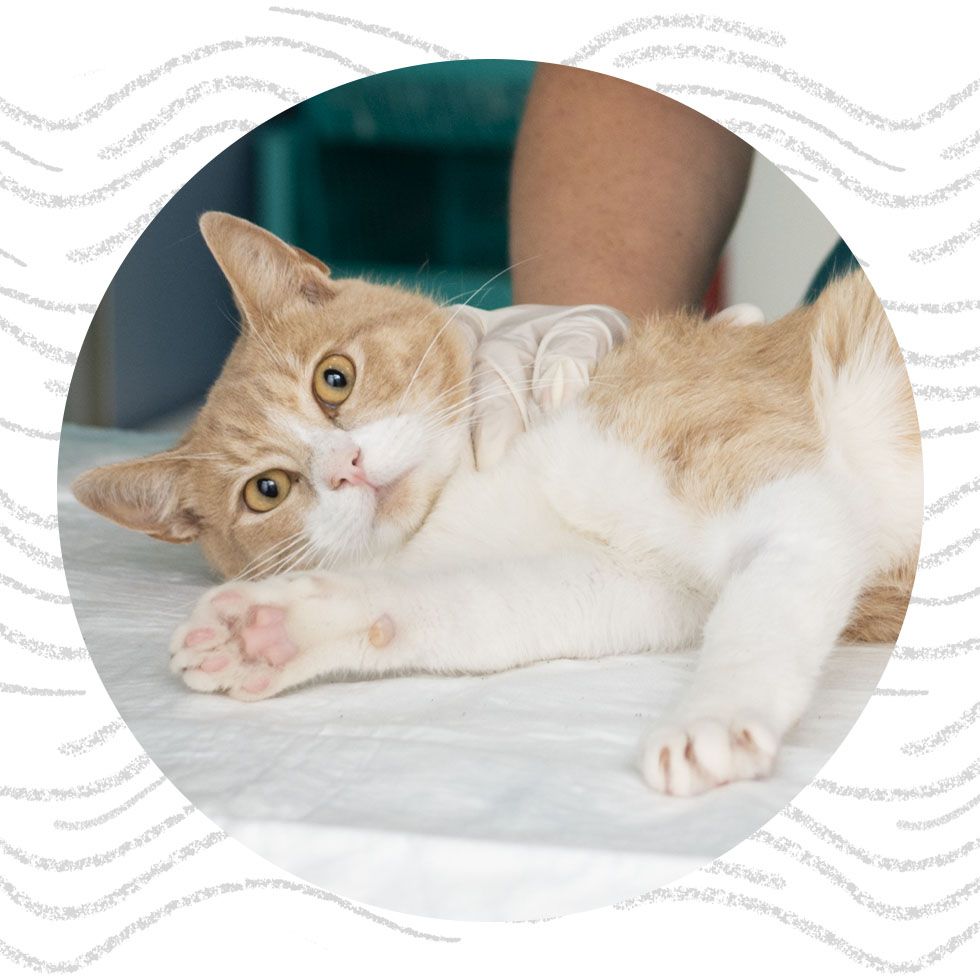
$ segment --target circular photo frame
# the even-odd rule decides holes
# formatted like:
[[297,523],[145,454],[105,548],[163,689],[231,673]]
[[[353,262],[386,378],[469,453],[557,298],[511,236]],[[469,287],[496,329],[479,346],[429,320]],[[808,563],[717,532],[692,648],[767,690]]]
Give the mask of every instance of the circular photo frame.
[[[132,935],[151,945],[177,910],[195,904],[220,921],[222,894],[249,891],[248,917],[290,892],[312,922],[326,897],[360,943],[377,935],[386,955],[409,938],[425,963],[434,937],[466,938],[471,949],[487,950],[488,926],[411,921],[412,914],[442,919],[536,919],[617,904],[617,913],[592,912],[596,937],[676,922],[679,937],[708,919],[724,932],[749,919],[762,935],[773,921],[789,947],[856,968],[904,968],[968,954],[970,890],[951,881],[972,847],[962,834],[972,808],[969,732],[977,713],[968,692],[969,612],[976,593],[956,582],[976,537],[970,526],[975,355],[964,330],[972,299],[949,290],[975,235],[951,224],[950,204],[971,194],[971,177],[953,173],[971,152],[961,97],[940,94],[919,116],[882,115],[792,66],[793,46],[779,33],[734,22],[682,17],[627,23],[596,38],[567,61],[647,83],[652,59],[673,77],[650,86],[717,119],[802,184],[857,251],[897,335],[912,383],[928,458],[922,555],[907,624],[880,684],[886,656],[824,675],[829,697],[847,710],[823,709],[789,735],[774,776],[787,779],[768,800],[773,776],[669,802],[672,821],[654,832],[656,801],[626,747],[668,708],[670,685],[642,673],[648,657],[574,661],[564,690],[566,660],[473,679],[403,676],[312,687],[257,705],[189,694],[168,672],[158,649],[191,585],[206,586],[207,566],[125,531],[104,539],[87,517],[75,523],[67,484],[85,467],[171,445],[174,419],[156,398],[179,375],[185,405],[207,386],[235,334],[203,328],[186,345],[181,316],[165,334],[135,324],[178,300],[214,311],[215,268],[198,282],[167,222],[209,178],[216,203],[190,208],[242,211],[222,163],[283,124],[281,119],[230,148],[179,193],[132,250],[101,306],[45,294],[15,238],[8,256],[15,271],[4,299],[38,320],[29,330],[5,318],[17,386],[60,364],[46,388],[56,399],[66,395],[72,350],[47,338],[58,319],[80,331],[97,317],[71,386],[77,414],[153,404],[150,436],[145,417],[110,443],[82,430],[62,435],[60,514],[66,576],[87,648],[123,721],[100,695],[58,580],[54,516],[12,489],[4,493],[15,611],[3,634],[19,664],[4,683],[12,724],[47,727],[45,738],[10,767],[4,794],[31,850],[10,846],[35,870],[71,871],[123,859],[134,874],[104,894],[45,904],[15,884],[6,893],[28,923],[104,913],[120,926],[93,946],[59,939],[60,959],[11,945],[8,957],[20,968],[101,961]],[[141,225],[136,200],[106,206],[97,232],[89,210],[164,164],[158,159],[85,193],[29,189],[28,181],[8,181],[18,229],[35,209],[63,208],[50,227],[87,228],[66,251],[67,278],[90,296],[92,269],[110,271]],[[462,251],[423,273],[445,288],[454,276],[467,288],[466,234],[486,246],[493,236],[472,225],[461,200],[491,210],[494,161],[484,158],[486,183],[468,187],[463,169],[440,163],[448,187],[409,195],[420,214],[457,195],[439,235]],[[301,165],[279,133],[245,166],[307,180],[329,159],[344,184],[384,188],[383,166],[359,145],[342,160],[306,143]],[[8,112],[19,166],[53,182],[56,166],[21,148],[24,127],[58,133],[93,126],[126,100],[167,78],[177,62],[161,64],[63,127],[54,116]],[[942,180],[922,191],[877,133],[910,133],[949,163]],[[103,161],[160,138],[201,93],[147,114],[141,134],[104,143]],[[366,251],[323,256],[336,279],[382,267],[378,280],[406,273],[399,253],[378,259]],[[10,411],[6,428],[42,461],[58,433],[44,427],[42,411]],[[931,902],[884,900],[896,875],[934,876]],[[509,948],[551,948],[574,920],[563,918],[521,935]],[[251,40],[242,47],[269,59],[286,48],[325,58],[310,40]],[[895,956],[887,930],[923,919],[914,952]],[[418,39],[349,21],[341,26],[367,45]],[[323,206],[341,232],[357,227],[355,194]],[[855,915],[874,923],[879,945],[863,945],[847,913],[830,908],[843,895]],[[195,805],[239,842],[310,884],[276,874],[214,830]],[[612,795],[589,794],[601,760],[612,764]],[[204,44],[193,59],[201,92],[227,83],[209,78]],[[296,11],[279,14],[316,31],[337,23]],[[167,272],[150,288],[135,274],[141,260]],[[874,696],[831,766],[816,776],[874,691]],[[307,185],[289,189],[302,215],[314,218]],[[300,810],[323,825],[329,833],[296,833]],[[675,691],[692,669],[675,657],[667,667]],[[64,840],[92,840],[90,856],[65,856]],[[611,297],[570,296],[564,306],[615,305]],[[51,813],[53,839],[41,838],[31,812]],[[318,748],[333,749],[327,801]],[[262,203],[287,222],[282,183],[270,181],[281,200]],[[410,235],[419,222],[396,218],[393,241]],[[318,963],[316,948],[305,940],[294,962]],[[712,32],[699,48],[678,39],[690,30]],[[722,297],[742,258],[712,283]],[[351,111],[348,132],[381,124]],[[282,225],[277,239],[317,254]],[[609,704],[628,709],[630,724],[617,728]],[[393,209],[383,190],[372,200],[380,217]],[[942,322],[936,350],[921,323]],[[565,777],[561,760],[569,760],[590,778]],[[403,70],[404,80],[428,67],[451,74],[449,63]],[[376,793],[369,792],[371,766],[383,764]],[[260,89],[228,83],[247,101]],[[596,941],[583,933],[562,955]],[[240,308],[245,279],[231,272]],[[104,639],[118,642],[112,657],[99,654]],[[717,819],[723,796],[740,803]],[[695,960],[711,964],[718,951],[699,950]],[[148,753],[134,755],[127,726]],[[547,750],[535,761],[527,748],[535,742]],[[584,751],[590,733],[606,740]],[[144,589],[160,586],[155,607]]]

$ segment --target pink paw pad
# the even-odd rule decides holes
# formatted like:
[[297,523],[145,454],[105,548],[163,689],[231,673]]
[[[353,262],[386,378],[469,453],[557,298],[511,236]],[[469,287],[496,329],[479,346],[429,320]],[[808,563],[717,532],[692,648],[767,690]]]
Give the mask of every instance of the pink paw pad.
[[211,600],[212,606],[220,612],[235,612],[241,604],[243,600],[241,593],[232,591],[218,593]]
[[200,665],[200,669],[207,673],[215,673],[225,668],[230,662],[230,657],[226,656],[216,656],[205,659]]
[[254,677],[243,684],[243,690],[249,693],[256,694],[260,693],[266,689],[271,682],[270,676]]
[[287,637],[285,629],[285,609],[273,606],[259,606],[252,609],[249,625],[240,631],[243,651],[246,658],[252,660],[264,660],[271,665],[280,667],[297,654],[297,648]]
[[369,630],[368,635],[369,642],[376,648],[381,648],[388,645],[395,635],[395,624],[389,615],[383,613],[372,625]]
[[214,629],[207,627],[202,627],[189,631],[184,639],[184,646],[189,648],[203,644],[213,639],[215,635]]

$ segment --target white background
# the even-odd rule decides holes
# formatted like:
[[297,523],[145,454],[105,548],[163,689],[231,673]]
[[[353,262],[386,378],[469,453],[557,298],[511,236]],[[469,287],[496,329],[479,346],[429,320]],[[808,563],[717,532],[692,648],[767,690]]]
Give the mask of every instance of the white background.
[[[279,13],[257,3],[170,4],[155,8],[95,2],[7,6],[0,43],[0,432],[7,467],[0,488],[0,735],[0,969],[5,977],[80,970],[99,977],[172,975],[321,976],[330,971],[438,976],[546,972],[567,975],[858,975],[881,971],[960,977],[976,972],[980,929],[980,761],[977,757],[980,442],[978,417],[980,200],[980,103],[975,26],[965,4],[933,4],[914,7],[823,3],[813,10],[744,2],[670,6],[611,2],[575,10],[516,4],[313,4],[332,21]],[[242,131],[297,100],[361,75],[448,55],[566,60],[598,38],[581,64],[650,85],[708,86],[722,94],[687,94],[685,101],[729,124],[776,163],[816,178],[800,184],[866,263],[908,357],[924,432],[927,506],[921,571],[900,647],[862,719],[816,783],[765,829],[727,856],[750,874],[735,878],[699,872],[636,906],[528,925],[433,922],[388,915],[385,923],[290,880],[231,840],[201,849],[214,828],[165,783],[128,802],[157,778],[130,735],[113,727],[116,714],[83,651],[56,556],[56,441],[71,364],[96,303],[127,248],[164,199]],[[65,828],[120,807],[119,816],[81,830]],[[140,135],[121,156],[99,152],[133,133]],[[660,48],[653,62],[623,56],[652,44]],[[199,88],[214,78],[238,79],[218,93]],[[407,928],[459,940],[445,943],[411,935]]]

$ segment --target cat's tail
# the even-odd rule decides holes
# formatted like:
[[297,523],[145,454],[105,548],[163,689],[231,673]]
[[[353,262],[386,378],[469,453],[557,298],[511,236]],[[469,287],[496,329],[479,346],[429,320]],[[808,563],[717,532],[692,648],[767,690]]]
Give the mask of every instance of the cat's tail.
[[879,459],[884,466],[887,460],[920,456],[919,426],[910,385],[902,354],[881,304],[863,272],[858,270],[829,284],[813,306],[811,393],[819,423],[838,449],[858,456],[854,461]]
[[878,528],[875,552],[884,558],[870,580],[845,636],[851,639],[894,641],[912,588],[922,520],[921,442],[912,392],[901,351],[881,305],[862,270],[830,283],[813,306],[811,393],[818,423],[824,432],[829,460],[841,463],[867,501]]

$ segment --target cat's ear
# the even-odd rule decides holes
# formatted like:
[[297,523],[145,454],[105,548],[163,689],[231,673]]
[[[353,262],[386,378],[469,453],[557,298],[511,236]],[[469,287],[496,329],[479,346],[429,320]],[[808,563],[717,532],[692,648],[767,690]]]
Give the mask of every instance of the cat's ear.
[[139,459],[111,464],[90,470],[79,476],[72,484],[72,492],[82,504],[125,527],[144,532],[158,539],[179,543],[191,542],[200,534],[202,521],[185,502],[185,482],[188,478],[186,467],[172,450]]
[[269,232],[243,219],[221,212],[207,212],[201,216],[199,224],[204,239],[227,279],[240,309],[247,318],[254,319],[291,303],[300,302],[317,305],[328,301],[335,295],[329,268],[309,253],[286,243]]

